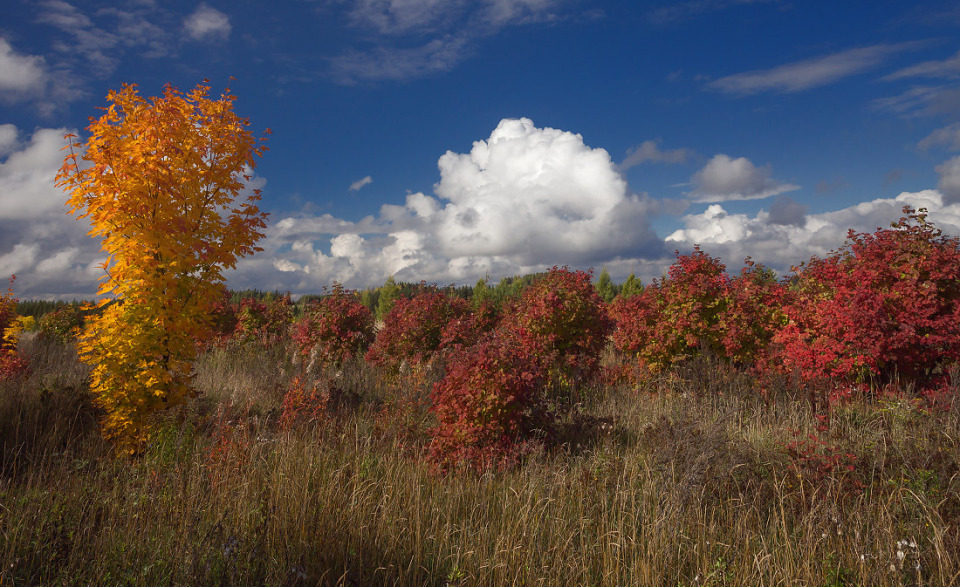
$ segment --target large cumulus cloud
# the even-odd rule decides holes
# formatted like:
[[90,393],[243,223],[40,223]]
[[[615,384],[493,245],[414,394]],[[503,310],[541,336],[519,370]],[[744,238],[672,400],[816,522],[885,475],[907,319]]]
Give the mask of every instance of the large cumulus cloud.
[[356,287],[381,282],[390,274],[406,280],[465,282],[488,274],[492,276],[541,270],[555,264],[596,265],[617,259],[660,256],[662,244],[647,221],[658,205],[644,194],[633,194],[606,150],[587,146],[580,135],[557,129],[536,127],[529,118],[502,120],[487,139],[475,142],[469,153],[446,152],[438,161],[440,180],[434,187],[435,195],[410,194],[403,205],[384,205],[378,215],[353,223],[327,216],[282,219],[271,228],[265,259],[244,262],[239,275],[251,282],[266,276],[270,267],[288,275],[272,281],[288,283],[291,289],[314,289],[335,279]]

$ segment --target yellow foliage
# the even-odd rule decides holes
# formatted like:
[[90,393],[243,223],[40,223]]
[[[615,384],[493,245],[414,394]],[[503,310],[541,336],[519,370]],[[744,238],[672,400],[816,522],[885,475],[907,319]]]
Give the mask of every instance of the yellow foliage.
[[38,327],[35,317],[31,316],[20,316],[17,320],[21,331],[30,332],[36,331]]
[[90,136],[85,143],[74,140],[57,177],[58,185],[69,191],[68,211],[79,219],[90,219],[92,237],[100,238],[107,257],[99,290],[101,315],[90,318],[78,344],[82,359],[93,367],[91,389],[107,413],[103,431],[123,447],[134,450],[149,436],[149,417],[158,410],[181,402],[190,394],[190,376],[197,343],[209,337],[209,307],[220,294],[224,268],[233,268],[238,258],[262,250],[254,245],[264,234],[266,214],[258,210],[259,190],[243,191],[255,165],[255,157],[263,155],[265,137],[257,139],[247,129],[249,122],[233,113],[234,96],[227,90],[217,99],[209,98],[209,87],[201,84],[187,95],[168,85],[162,97],[140,98],[133,84],[109,93],[104,115],[89,125]]
[[19,316],[2,332],[2,340],[4,344],[10,347],[14,347],[18,344],[21,333],[25,331],[31,331],[36,329],[36,322],[34,317],[30,316]]
[[13,294],[13,283],[16,277],[11,275],[9,285],[6,291],[0,293],[0,353],[9,352],[16,347],[17,342],[20,330],[17,323],[17,318],[15,312],[17,303],[17,299]]

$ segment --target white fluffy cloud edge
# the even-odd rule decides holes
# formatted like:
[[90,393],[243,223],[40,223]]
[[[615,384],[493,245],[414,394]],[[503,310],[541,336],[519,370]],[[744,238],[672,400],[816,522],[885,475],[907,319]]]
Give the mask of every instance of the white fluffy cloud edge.
[[[721,202],[779,195],[773,204],[753,215],[729,213],[717,202],[701,213],[681,216],[682,228],[662,239],[650,224],[657,216],[681,213],[688,202],[655,199],[642,192],[634,192],[606,150],[587,146],[580,135],[552,128],[540,128],[527,118],[502,120],[487,139],[476,141],[468,153],[447,152],[438,159],[440,177],[433,194],[409,193],[402,204],[384,204],[376,215],[353,221],[327,215],[300,215],[272,219],[259,254],[242,260],[227,274],[230,287],[314,293],[335,281],[353,289],[379,285],[392,274],[397,280],[463,284],[488,276],[492,278],[545,270],[556,264],[582,268],[606,266],[615,279],[634,272],[646,281],[660,276],[673,261],[673,250],[689,251],[696,243],[734,269],[748,256],[782,273],[814,255],[822,256],[842,245],[849,229],[867,233],[898,219],[904,206],[928,209],[930,219],[947,234],[960,234],[960,204],[953,195],[954,161],[941,165],[941,191],[933,189],[867,201],[845,209],[808,215],[806,207],[781,194],[797,187],[772,180],[769,168],[754,166],[750,161],[716,154],[692,179],[691,200]],[[62,161],[63,129],[41,129],[24,138],[14,125],[0,125],[0,276],[17,274],[15,293],[22,298],[91,298],[96,290],[102,259],[97,242],[85,235],[89,227],[65,214],[65,194],[54,186],[54,176]]]

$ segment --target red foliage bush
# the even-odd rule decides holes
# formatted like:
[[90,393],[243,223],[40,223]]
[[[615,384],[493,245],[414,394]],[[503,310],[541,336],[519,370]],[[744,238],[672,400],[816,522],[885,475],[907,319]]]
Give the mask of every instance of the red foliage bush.
[[433,387],[433,409],[439,424],[432,430],[431,459],[445,470],[461,462],[476,470],[504,467],[516,462],[530,445],[534,431],[546,421],[541,394],[543,375],[538,358],[516,338],[488,336],[476,344],[454,353],[448,362],[445,377]]
[[311,381],[305,378],[296,377],[291,382],[284,396],[279,424],[280,428],[284,430],[292,428],[298,425],[324,423],[334,417],[348,402],[349,394],[326,379]]
[[291,334],[300,355],[322,365],[334,366],[342,364],[346,360],[363,354],[374,339],[374,324],[372,312],[360,302],[359,298],[355,293],[344,290],[340,284],[335,284],[332,291],[319,301],[311,302],[303,316],[292,327]]
[[412,367],[420,367],[429,362],[439,350],[456,342],[468,338],[465,329],[467,323],[447,331],[450,324],[470,316],[470,305],[467,300],[445,294],[434,287],[422,286],[420,291],[412,298],[399,297],[383,320],[384,324],[366,355],[367,360],[395,371],[404,363]]
[[600,354],[613,327],[613,322],[602,299],[591,282],[592,272],[553,267],[547,274],[525,290],[517,303],[506,311],[500,329],[500,336],[519,337],[523,344],[538,354],[547,371],[574,380],[581,380],[592,376],[598,371]]
[[799,482],[808,485],[813,489],[822,489],[831,478],[840,483],[840,489],[855,495],[861,493],[865,486],[860,479],[857,455],[844,451],[820,437],[821,430],[816,434],[810,434],[805,438],[799,438],[801,432],[795,431],[793,435],[799,439],[783,445],[782,449],[789,458],[789,467]]
[[265,301],[249,298],[242,300],[236,315],[236,326],[234,330],[233,339],[241,343],[253,341],[258,341],[265,344],[273,344],[283,339],[291,322],[292,316],[292,303],[288,293]]
[[697,245],[692,253],[683,256],[679,253],[666,278],[654,281],[639,294],[625,299],[620,297],[612,304],[611,313],[617,322],[613,340],[618,350],[636,356],[649,370],[656,371],[695,355],[705,348],[722,355],[724,334],[721,319],[728,306],[726,295],[729,279],[724,272],[725,266],[717,259],[706,254]]
[[11,344],[3,335],[6,330],[11,327],[16,319],[16,308],[17,300],[13,293],[13,283],[16,277],[11,275],[9,287],[7,291],[0,294],[0,351],[10,350]]
[[75,341],[78,333],[82,331],[84,320],[83,309],[78,305],[71,304],[60,307],[40,317],[37,324],[40,336],[49,339],[56,340],[62,343],[67,343]]
[[212,332],[213,344],[219,346],[226,344],[232,336],[237,328],[239,305],[232,302],[230,298],[230,292],[224,287],[220,296],[211,306],[209,317]]
[[249,464],[255,437],[254,431],[247,417],[230,404],[226,404],[219,407],[213,423],[210,446],[205,455],[204,467],[211,490],[218,491],[227,490],[240,480]]
[[946,237],[927,220],[925,211],[904,208],[905,215],[889,229],[879,229],[871,234],[850,232],[843,248],[824,259],[814,258],[798,269],[795,297],[783,308],[790,321],[774,338],[782,347],[782,368],[797,371],[805,381],[838,379],[841,389],[864,388],[870,384],[884,385],[894,381],[914,384],[923,390],[942,385],[947,367],[960,359],[960,240]]
[[768,369],[772,350],[771,344],[775,335],[786,323],[786,316],[781,308],[789,298],[790,292],[771,270],[756,264],[748,258],[739,276],[728,281],[725,290],[726,302],[725,307],[719,318],[720,342],[723,356],[731,361],[736,366],[760,373]]
[[8,290],[0,295],[0,380],[14,378],[26,373],[29,366],[28,361],[18,351],[14,337],[7,335],[7,330],[13,327],[17,318],[16,311],[17,299],[13,294],[13,284],[16,276],[11,276],[9,283]]
[[30,369],[29,361],[21,354],[15,351],[11,352],[0,352],[0,381],[10,379],[15,379],[28,373]]
[[493,331],[499,323],[500,315],[495,305],[490,300],[485,300],[474,306],[472,310],[449,322],[442,330],[440,349],[457,349],[466,348],[476,343],[486,334]]

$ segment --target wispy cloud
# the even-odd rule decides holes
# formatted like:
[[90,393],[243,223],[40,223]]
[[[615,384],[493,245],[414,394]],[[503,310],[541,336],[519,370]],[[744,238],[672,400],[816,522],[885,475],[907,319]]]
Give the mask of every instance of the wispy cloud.
[[468,38],[448,36],[433,40],[423,45],[411,48],[378,47],[368,51],[350,51],[329,60],[335,81],[348,85],[361,81],[402,80],[422,77],[451,70],[467,56],[470,45]]
[[351,21],[358,26],[368,27],[383,35],[400,35],[414,33],[424,33],[444,28],[466,10],[466,3],[462,1],[440,0],[357,0],[352,7],[349,14]]
[[339,83],[352,84],[361,81],[402,80],[432,75],[450,70],[472,54],[480,40],[495,35],[505,28],[559,19],[555,12],[562,0],[483,0],[476,2],[461,0],[348,0],[348,19],[363,37],[364,48],[354,47],[329,60],[333,77]]
[[919,142],[917,147],[922,151],[926,151],[934,147],[943,146],[950,150],[960,150],[960,123],[955,123],[936,130]]
[[372,183],[373,181],[372,177],[368,175],[368,176],[356,181],[351,184],[349,189],[352,191],[358,191],[364,187]]
[[955,79],[960,78],[960,51],[952,57],[944,60],[933,60],[924,62],[908,67],[899,70],[884,77],[883,81],[891,81],[917,77]]
[[[925,80],[924,85],[916,85],[897,95],[874,100],[872,104],[875,109],[892,112],[905,116],[954,116],[960,113],[960,81],[960,51],[951,57],[943,60],[932,60],[919,63],[899,70],[882,78],[885,81],[914,80],[918,78]],[[920,148],[924,149],[934,144],[938,139],[932,135],[921,141]]]
[[648,162],[657,163],[683,163],[695,155],[694,151],[684,148],[665,150],[660,150],[661,139],[646,141],[628,150],[625,159],[619,166],[623,170]]
[[651,11],[647,14],[647,18],[655,24],[661,25],[697,17],[701,15],[726,9],[735,6],[742,5],[768,3],[778,3],[780,0],[694,0],[685,2],[672,2],[668,5]]
[[170,55],[172,45],[169,33],[153,22],[167,20],[166,13],[151,3],[141,3],[128,10],[115,7],[107,7],[96,10],[83,10],[64,0],[44,0],[36,4],[37,16],[35,21],[57,28],[61,33],[51,45],[51,51],[48,56],[56,71],[57,86],[78,88],[83,85],[83,81],[92,77],[105,78],[113,74],[129,50],[135,50],[145,57],[153,58]]
[[937,116],[946,115],[953,116],[960,112],[960,87],[953,85],[943,85],[939,86],[916,86],[895,96],[875,99],[871,104],[874,109],[882,111],[889,111],[906,117],[921,116]]
[[83,70],[92,72],[99,77],[106,77],[115,70],[119,62],[119,51],[114,50],[120,43],[120,37],[116,34],[96,26],[89,16],[73,5],[63,0],[46,0],[38,4],[39,9],[38,22],[53,26],[67,35],[54,43],[53,47],[67,61],[83,60]]
[[184,28],[189,37],[194,40],[212,42],[225,41],[229,39],[232,28],[228,15],[216,9],[209,6],[205,3],[201,3],[193,13],[184,20]]
[[707,84],[710,88],[733,95],[743,96],[766,92],[792,93],[830,84],[845,78],[868,71],[877,67],[889,56],[917,47],[919,43],[902,43],[893,45],[877,45],[846,50],[828,55],[781,65],[770,69],[749,71],[720,78]]

